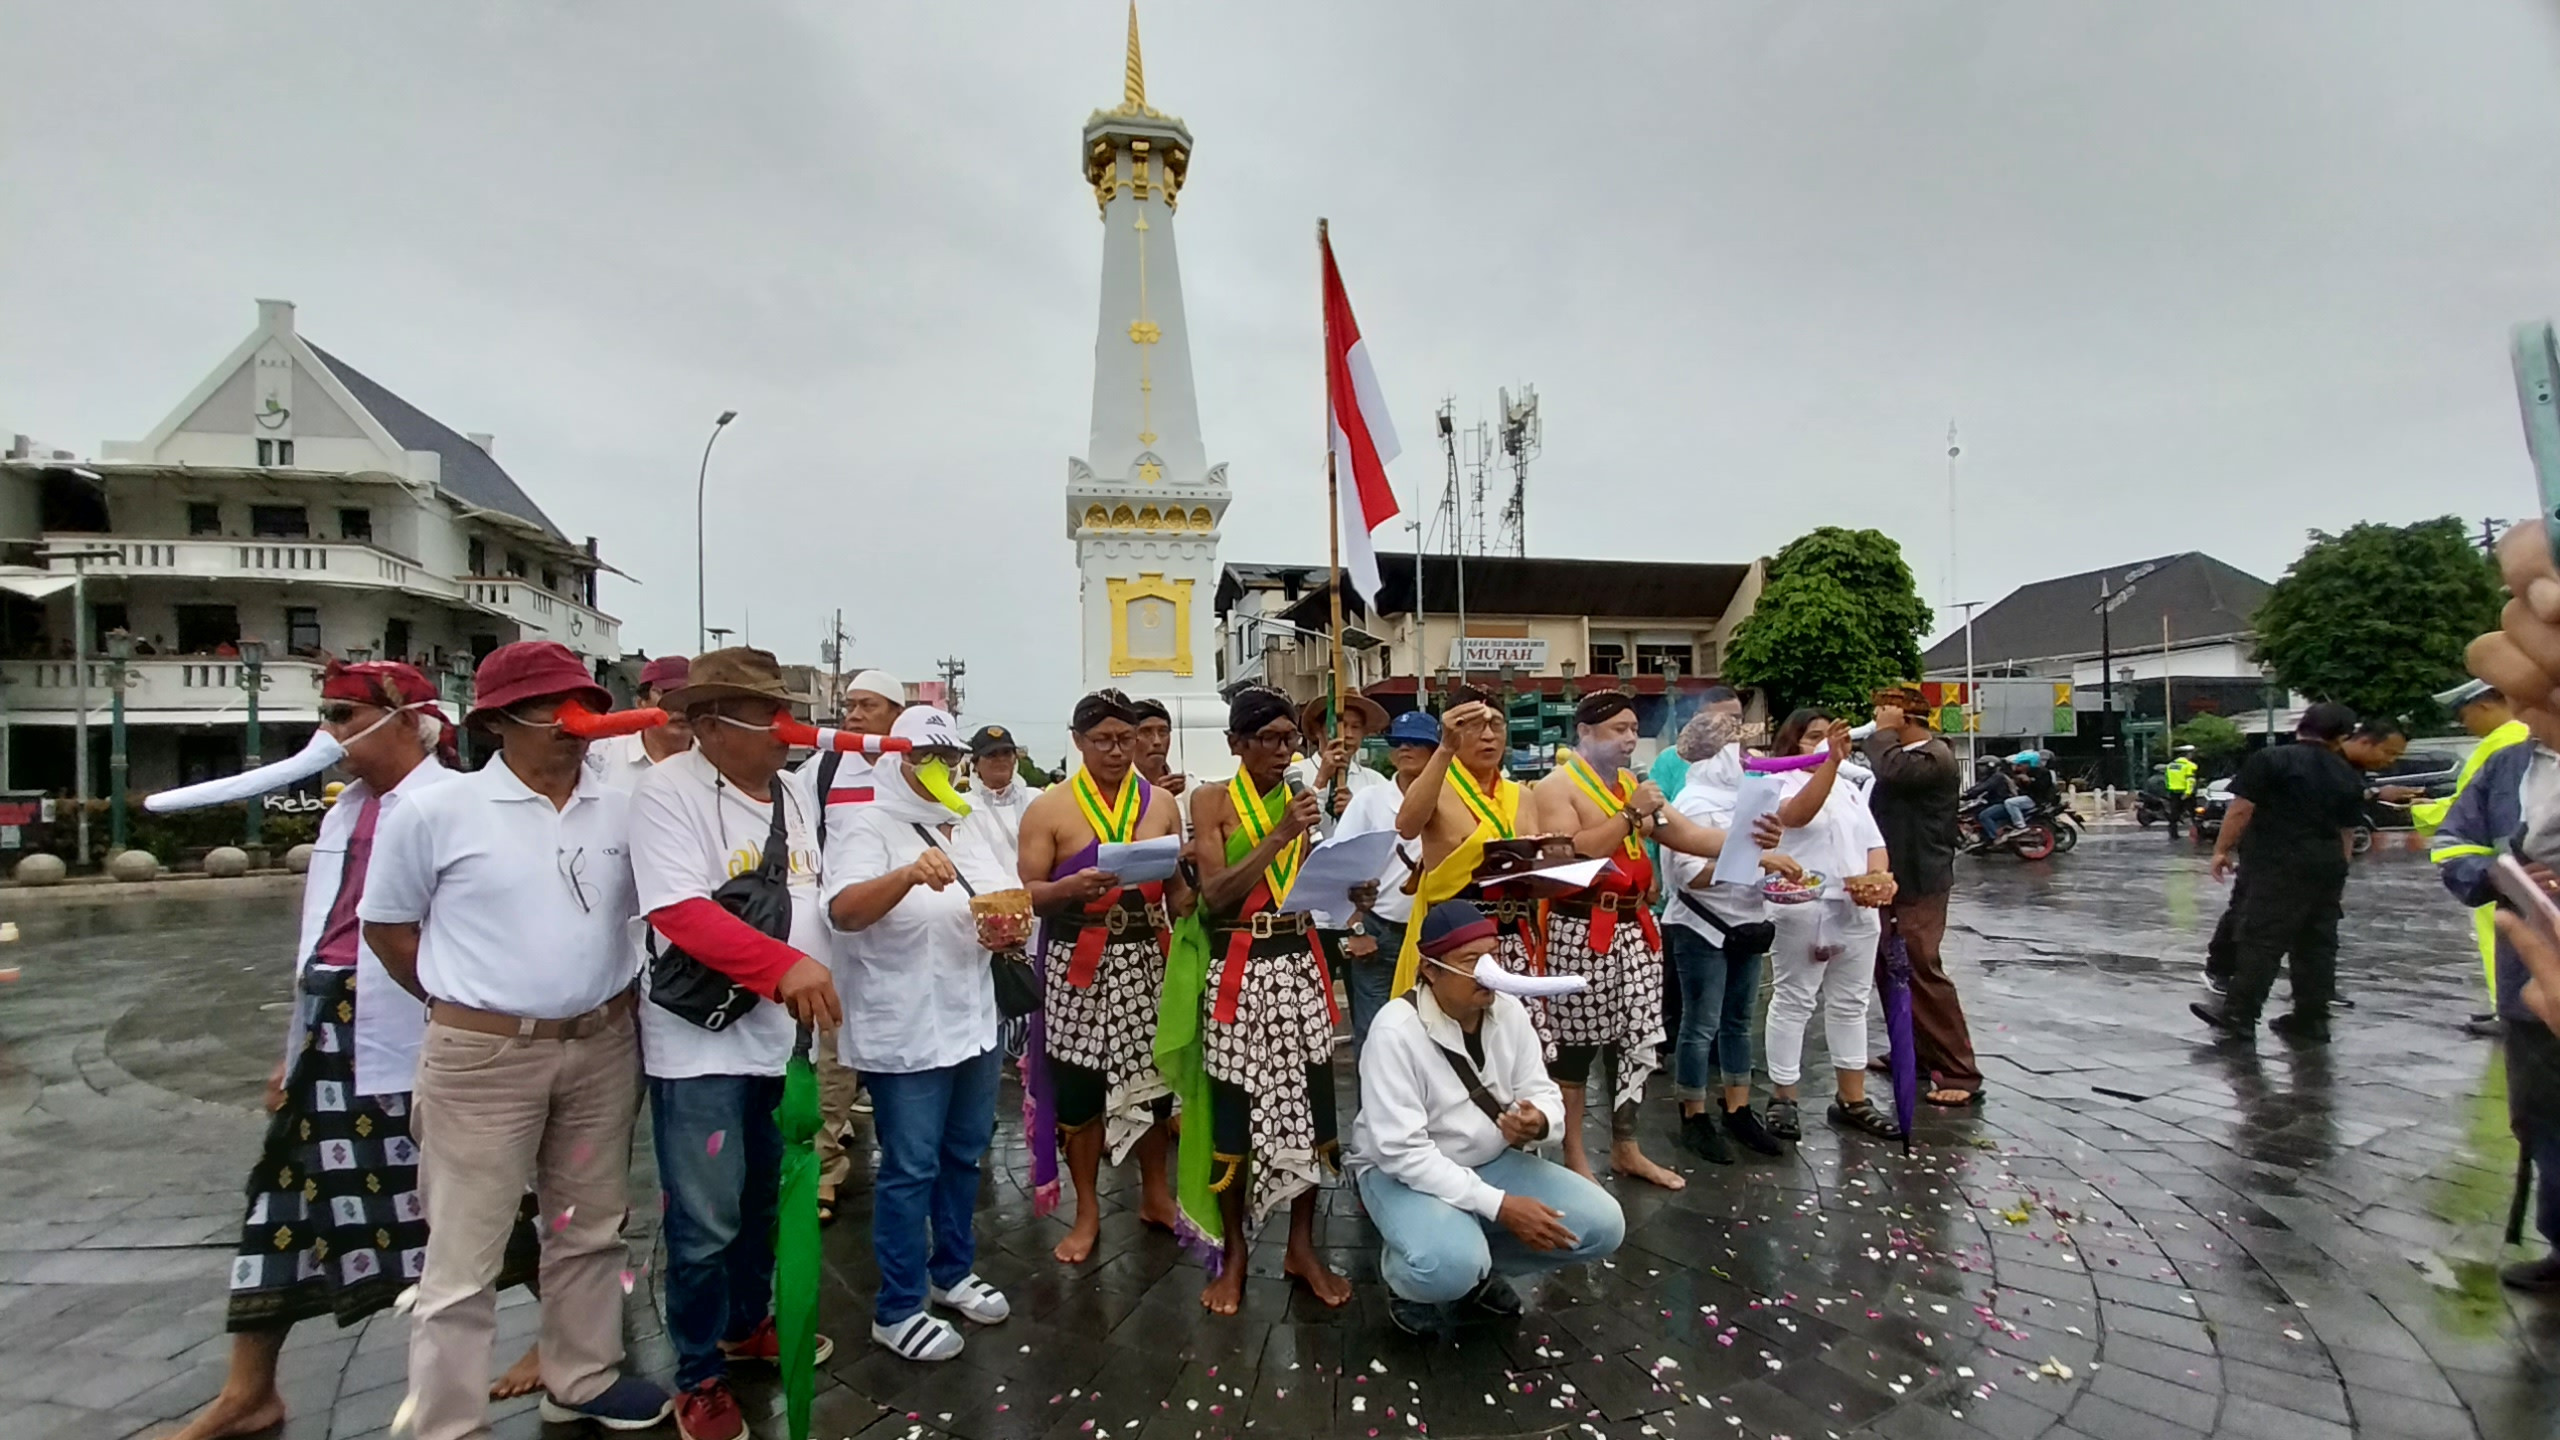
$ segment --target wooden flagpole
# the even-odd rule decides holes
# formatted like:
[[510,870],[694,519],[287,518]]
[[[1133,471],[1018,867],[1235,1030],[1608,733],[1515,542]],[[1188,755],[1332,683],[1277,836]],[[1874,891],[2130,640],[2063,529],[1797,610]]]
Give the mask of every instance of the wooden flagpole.
[[[1334,347],[1328,306],[1325,316],[1326,378],[1326,418],[1325,437],[1330,573],[1330,669],[1327,719],[1328,739],[1339,737],[1344,694],[1344,621],[1342,595],[1341,535],[1336,456],[1331,440],[1336,421],[1331,393]],[[1328,222],[1320,216],[1318,226],[1320,269],[1320,300],[1326,292],[1325,260],[1329,255]]]

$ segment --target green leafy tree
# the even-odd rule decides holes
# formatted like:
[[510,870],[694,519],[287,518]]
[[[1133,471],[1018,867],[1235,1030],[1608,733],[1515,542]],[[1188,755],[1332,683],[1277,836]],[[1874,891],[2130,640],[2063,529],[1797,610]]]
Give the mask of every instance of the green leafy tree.
[[1921,639],[1931,627],[1932,615],[1896,542],[1878,530],[1822,527],[1792,541],[1769,562],[1766,585],[1753,610],[1737,630],[1723,667],[1727,681],[1763,690],[1776,714],[1807,703],[1863,714],[1875,689],[1919,677]]
[[2287,687],[2316,700],[2343,702],[2365,715],[2385,715],[2423,721],[2439,718],[2429,696],[2464,676],[2464,649],[2473,638],[2497,627],[2505,595],[2492,561],[2472,546],[2461,521],[2449,516],[2402,527],[2366,522],[2335,535],[2314,530],[2311,544],[2272,589],[2255,617],[2258,656]]
[[2195,746],[2197,763],[2209,771],[2220,772],[2247,749],[2248,737],[2233,721],[2217,714],[2200,714],[2176,728],[2172,736],[2172,746]]

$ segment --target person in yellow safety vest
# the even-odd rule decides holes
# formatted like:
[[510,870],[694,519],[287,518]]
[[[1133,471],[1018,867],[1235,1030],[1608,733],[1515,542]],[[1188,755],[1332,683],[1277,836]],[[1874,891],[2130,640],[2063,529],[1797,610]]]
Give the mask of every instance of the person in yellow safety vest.
[[[2444,821],[2456,798],[2468,788],[2484,763],[2496,752],[2531,739],[2527,726],[2515,718],[2504,695],[2476,678],[2432,697],[2437,706],[2452,713],[2479,742],[2459,768],[2453,794],[2438,800],[2421,801],[2411,806],[2412,822],[2421,834],[2432,837]],[[2496,992],[2494,906],[2482,906],[2473,911],[2475,934],[2494,1003]],[[2484,847],[2459,839],[2450,839],[2431,848],[2430,859],[2439,865],[2460,856],[2489,853]],[[2494,1025],[2496,1020],[2494,1011],[2472,1016],[2472,1028]]]
[[2182,818],[2192,827],[2193,821],[2191,805],[2199,768],[2193,757],[2195,746],[2185,745],[2177,748],[2175,757],[2164,769],[2163,783],[2170,802],[2168,834],[2173,841],[2177,836]]

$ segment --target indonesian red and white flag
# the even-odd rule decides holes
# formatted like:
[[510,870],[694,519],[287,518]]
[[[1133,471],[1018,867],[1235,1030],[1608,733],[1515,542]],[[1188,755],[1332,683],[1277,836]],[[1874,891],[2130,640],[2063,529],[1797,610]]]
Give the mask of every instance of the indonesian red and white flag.
[[1385,467],[1399,452],[1399,444],[1338,271],[1328,237],[1322,240],[1328,396],[1335,485],[1339,499],[1343,563],[1353,587],[1374,610],[1381,581],[1370,532],[1399,513]]

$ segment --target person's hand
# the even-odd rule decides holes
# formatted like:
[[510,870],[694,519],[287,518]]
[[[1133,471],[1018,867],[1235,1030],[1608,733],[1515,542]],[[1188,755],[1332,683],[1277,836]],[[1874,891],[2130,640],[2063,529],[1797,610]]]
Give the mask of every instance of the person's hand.
[[1189,777],[1185,774],[1170,771],[1161,783],[1156,786],[1170,795],[1178,796],[1185,790]]
[[1666,802],[1666,798],[1659,785],[1647,778],[1638,785],[1633,797],[1628,803],[1628,808],[1636,812],[1640,817],[1648,819],[1655,818]]
[[2555,937],[2518,912],[2501,908],[2494,914],[2497,931],[2527,969],[2529,977],[2522,990],[2522,1001],[2546,1026],[2560,1032],[2560,937]]
[[2392,805],[2405,805],[2425,797],[2422,788],[2394,785],[2385,785],[2377,788],[2373,797],[2380,802]]
[[1498,1117],[1496,1122],[1507,1146],[1518,1146],[1534,1142],[1542,1138],[1547,1130],[1547,1122],[1543,1113],[1527,1101],[1516,1101],[1513,1106]]
[[1351,799],[1351,793],[1348,786],[1335,788],[1331,793],[1331,815],[1338,820],[1346,811]]
[[2217,884],[2227,879],[2233,868],[2233,859],[2228,851],[2217,848],[2212,856],[2210,866],[2210,876]]
[[1342,776],[1357,746],[1346,737],[1337,736],[1323,744],[1318,774],[1318,785],[1330,785]]
[[2560,895],[2560,875],[2541,862],[2526,862],[2522,867],[2527,877],[2547,894]]
[[2543,745],[2560,747],[2560,574],[2554,571],[2544,525],[2538,520],[2515,524],[2500,540],[2496,553],[2510,599],[2502,612],[2500,629],[2472,640],[2466,655],[2467,668],[2475,676],[2498,688]]
[[1284,840],[1313,831],[1322,818],[1321,801],[1314,791],[1303,791],[1293,795],[1276,830]]
[[1846,758],[1853,745],[1848,726],[1835,723],[1827,733],[1827,760],[1835,765]]
[[1806,872],[1799,862],[1782,852],[1768,851],[1761,856],[1759,863],[1762,869],[1770,873],[1782,875],[1794,882],[1801,883]]
[[957,871],[948,855],[937,847],[929,846],[907,869],[910,885],[925,887],[938,892],[957,879]]
[[1349,887],[1347,894],[1356,910],[1365,911],[1375,906],[1380,890],[1379,881],[1371,880]]
[[1468,701],[1450,709],[1442,716],[1442,730],[1439,753],[1454,756],[1465,732],[1497,723],[1500,719],[1490,706],[1480,701]]
[[1751,834],[1754,843],[1764,849],[1779,845],[1783,837],[1784,827],[1776,815],[1772,813],[1759,817],[1754,823]]
[[1563,1224],[1561,1212],[1532,1198],[1517,1194],[1506,1194],[1496,1219],[1522,1243],[1536,1252],[1569,1248],[1577,1244],[1580,1238]]
[[1879,703],[1874,707],[1873,718],[1880,731],[1899,731],[1906,725],[1905,711],[1899,704]]
[[828,968],[811,958],[802,955],[786,972],[777,985],[776,996],[797,1023],[817,1029],[834,1029],[841,1025],[841,1005]]
[[1888,871],[1871,880],[1861,878],[1860,883],[1849,888],[1854,903],[1860,907],[1880,909],[1890,904],[1898,892],[1898,882]]
[[286,1065],[280,1061],[274,1067],[266,1081],[262,1101],[264,1111],[274,1113],[281,1110],[286,1100],[285,1086],[286,1076]]
[[1089,867],[1072,874],[1059,883],[1069,898],[1079,902],[1090,902],[1098,899],[1119,887],[1116,876],[1110,872]]
[[1379,951],[1379,939],[1365,933],[1347,934],[1342,945],[1344,953],[1348,958],[1365,959],[1374,957]]

